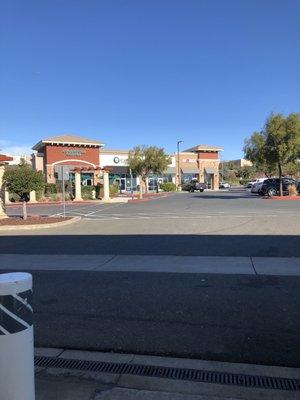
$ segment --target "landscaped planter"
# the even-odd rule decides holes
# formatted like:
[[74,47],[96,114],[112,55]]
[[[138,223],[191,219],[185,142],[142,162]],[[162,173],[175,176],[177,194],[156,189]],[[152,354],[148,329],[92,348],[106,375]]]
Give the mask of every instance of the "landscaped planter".
[[292,201],[290,200],[295,201],[300,200],[300,196],[299,195],[297,196],[270,196],[272,197],[268,196],[264,196],[263,199],[276,200],[281,201],[285,201],[287,200]]

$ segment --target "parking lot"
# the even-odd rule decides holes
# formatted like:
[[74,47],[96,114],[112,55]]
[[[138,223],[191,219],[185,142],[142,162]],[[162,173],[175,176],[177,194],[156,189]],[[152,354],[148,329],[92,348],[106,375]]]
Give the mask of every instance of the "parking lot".
[[[1,269],[12,268],[12,264],[33,274],[35,291],[35,332],[37,345],[47,347],[72,348],[174,356],[229,361],[291,366],[299,366],[299,317],[299,276],[297,265],[300,255],[300,202],[265,200],[242,189],[237,190],[197,193],[173,193],[166,197],[144,202],[121,204],[82,203],[66,205],[67,216],[81,216],[81,220],[70,225],[53,228],[2,232],[0,238]],[[29,214],[62,215],[62,204],[28,206]],[[9,213],[14,215],[21,212],[20,206],[10,206]],[[80,301],[74,304],[74,291]],[[271,268],[274,275],[265,273]],[[279,272],[274,271],[276,264]]]
[[[175,255],[228,256],[300,257],[300,203],[296,201],[282,201],[263,199],[243,189],[225,191],[197,193],[172,193],[166,197],[144,202],[121,204],[101,204],[101,202],[66,205],[66,216],[79,216],[82,220],[67,226],[39,230],[2,233],[0,249],[5,247],[5,252],[27,252],[25,237],[30,241],[30,251],[34,254],[35,252],[49,254],[54,250],[59,253],[80,254],[152,254]],[[54,205],[36,205],[28,206],[29,214],[62,215],[62,204]],[[10,215],[21,214],[21,206],[12,206],[8,208]],[[9,239],[12,235],[16,236],[14,242]],[[41,239],[47,234],[47,241]]]
[[[300,203],[296,201],[275,201],[263,199],[242,188],[242,189],[227,190],[214,192],[212,191],[207,191],[203,193],[171,193],[168,197],[159,199],[150,200],[146,202],[122,204],[103,204],[98,202],[66,204],[66,216],[79,216],[86,220],[100,219],[105,220],[132,219],[188,219],[216,217],[246,218],[259,216],[264,217],[293,217],[298,216],[300,209]],[[28,213],[31,215],[47,215],[54,216],[63,215],[63,204],[57,204],[47,205],[40,204],[36,205],[28,205]],[[12,205],[8,207],[8,215],[21,215],[22,209],[20,205]]]

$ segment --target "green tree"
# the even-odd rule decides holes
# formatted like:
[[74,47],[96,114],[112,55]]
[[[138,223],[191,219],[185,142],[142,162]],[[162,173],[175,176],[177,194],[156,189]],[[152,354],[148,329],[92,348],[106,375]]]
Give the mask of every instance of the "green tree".
[[292,176],[296,179],[299,180],[300,176],[300,160],[299,158],[298,162],[292,163],[288,163],[283,169],[283,173],[286,175]]
[[[162,174],[167,168],[170,160],[168,156],[165,152],[163,148],[159,148],[155,146],[147,146],[141,145],[135,147],[129,152],[128,161],[128,166],[132,171],[134,173],[139,176],[142,185],[142,182],[147,191],[147,179],[150,173],[158,174]],[[142,198],[142,187],[140,191],[140,195]]]
[[245,140],[244,151],[246,159],[250,160],[253,164],[254,169],[258,172],[263,173],[268,177],[274,174],[276,167],[275,163],[267,159],[265,153],[265,138],[263,133],[258,132],[254,132],[250,138]]
[[246,158],[250,159],[257,168],[264,168],[266,174],[272,172],[277,169],[280,181],[280,195],[283,195],[282,186],[283,169],[291,163],[295,164],[300,156],[300,114],[293,113],[285,117],[281,114],[272,114],[267,120],[263,129],[260,133],[254,132],[250,138],[251,139],[246,140],[244,150]]
[[237,168],[237,169],[235,173],[237,177],[242,179],[244,180],[248,180],[253,179],[256,172],[255,168],[252,166],[244,166]]
[[[27,165],[23,160],[19,165],[13,168],[6,169],[4,173],[3,178],[4,183],[10,192],[15,193],[24,199],[30,192],[34,190],[36,191],[43,190],[45,185],[44,177],[40,171],[33,170],[31,166]],[[23,201],[23,218],[27,219],[26,201]]]

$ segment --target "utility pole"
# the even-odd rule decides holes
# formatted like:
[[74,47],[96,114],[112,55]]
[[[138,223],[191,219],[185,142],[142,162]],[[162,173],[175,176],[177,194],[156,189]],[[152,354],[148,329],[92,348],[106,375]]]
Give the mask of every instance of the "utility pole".
[[181,140],[179,141],[177,141],[177,191],[179,188],[180,183],[181,185],[180,172],[180,144],[184,142]]
[[62,194],[63,210],[63,217],[67,216],[66,215],[66,211],[65,196],[65,182],[64,171],[64,167],[62,164],[61,168],[62,180]]

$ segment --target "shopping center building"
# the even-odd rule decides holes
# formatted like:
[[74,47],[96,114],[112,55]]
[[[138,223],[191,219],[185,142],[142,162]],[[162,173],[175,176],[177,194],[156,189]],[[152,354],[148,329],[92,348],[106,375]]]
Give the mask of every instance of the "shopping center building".
[[[102,177],[101,170],[105,169],[109,171],[110,181],[117,183],[122,191],[136,190],[139,184],[139,179],[134,174],[130,174],[127,162],[129,150],[112,150],[104,149],[104,145],[102,142],[72,135],[62,135],[44,139],[37,143],[33,148],[35,152],[32,157],[32,161],[34,168],[43,172],[48,183],[54,183],[62,180],[63,173],[65,178],[74,180],[74,171],[80,171],[82,185],[95,185],[100,182]],[[186,181],[195,178],[202,182],[206,182],[209,188],[215,190],[219,188],[219,152],[223,150],[221,147],[206,145],[198,145],[178,153],[174,153],[170,155],[170,163],[163,176],[149,176],[149,188],[154,190],[157,183],[167,181],[177,183]]]

